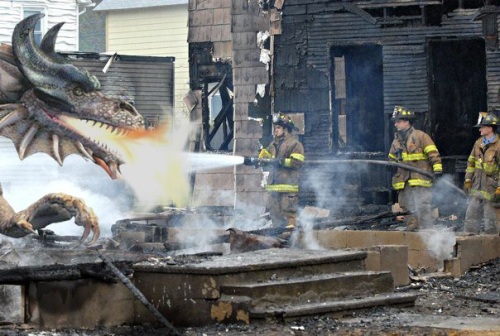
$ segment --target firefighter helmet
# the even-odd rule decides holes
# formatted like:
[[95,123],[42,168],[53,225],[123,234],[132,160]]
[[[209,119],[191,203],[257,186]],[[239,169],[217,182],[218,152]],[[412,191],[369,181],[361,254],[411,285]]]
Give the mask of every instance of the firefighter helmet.
[[479,114],[478,123],[473,127],[490,126],[497,126],[500,124],[500,120],[493,110],[492,112],[480,112]]
[[391,121],[404,120],[414,120],[415,118],[415,114],[413,111],[409,110],[404,107],[396,105],[393,112]]
[[273,125],[279,125],[288,128],[289,131],[299,131],[299,130],[295,125],[292,119],[288,116],[281,113],[273,115]]

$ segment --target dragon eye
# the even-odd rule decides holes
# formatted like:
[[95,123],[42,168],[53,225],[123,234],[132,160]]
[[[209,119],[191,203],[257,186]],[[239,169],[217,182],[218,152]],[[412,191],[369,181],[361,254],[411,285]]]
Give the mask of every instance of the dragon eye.
[[84,92],[81,87],[75,87],[73,90],[73,94],[76,96],[81,96],[85,93]]

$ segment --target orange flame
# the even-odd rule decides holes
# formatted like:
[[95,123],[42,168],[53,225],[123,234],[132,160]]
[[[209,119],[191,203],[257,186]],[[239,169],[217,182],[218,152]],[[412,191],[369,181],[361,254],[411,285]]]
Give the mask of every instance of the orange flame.
[[161,205],[186,206],[189,199],[190,190],[189,185],[189,163],[183,151],[189,132],[188,128],[183,126],[176,128],[176,133],[169,125],[164,124],[153,129],[132,131],[115,143],[113,147],[122,155],[126,163],[122,168],[122,177],[134,190],[141,205],[146,208]]

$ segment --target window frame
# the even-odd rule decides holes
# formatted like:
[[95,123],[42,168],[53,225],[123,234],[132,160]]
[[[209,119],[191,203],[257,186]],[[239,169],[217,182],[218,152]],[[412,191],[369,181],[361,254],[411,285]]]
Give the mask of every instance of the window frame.
[[40,27],[37,31],[35,26],[35,29],[34,34],[35,40],[39,46],[41,42],[41,41],[47,30],[46,28],[47,26],[47,10],[45,7],[41,6],[23,6],[22,9],[22,14],[21,12],[22,18],[20,19],[24,19],[27,17],[36,13],[40,13],[45,14],[45,18],[44,16],[39,22]]

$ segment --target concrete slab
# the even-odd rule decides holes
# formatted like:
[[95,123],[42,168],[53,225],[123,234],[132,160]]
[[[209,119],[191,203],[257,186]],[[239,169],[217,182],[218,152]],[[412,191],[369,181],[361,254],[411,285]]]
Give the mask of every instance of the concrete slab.
[[428,327],[445,329],[475,331],[496,331],[500,333],[500,318],[470,317],[457,317],[443,316],[429,315],[407,314],[400,314],[396,316],[403,321],[403,325],[408,326]]
[[135,271],[143,271],[165,273],[218,274],[242,272],[270,269],[274,269],[279,267],[302,266],[321,264],[328,262],[336,263],[352,260],[364,260],[368,252],[356,250],[302,250],[285,248],[287,249],[269,249],[236,254],[225,255],[219,257],[198,262],[180,265],[164,265],[160,263],[153,264],[146,262],[141,262],[134,265]]
[[408,245],[408,264],[416,269],[424,268],[430,271],[446,270],[456,276],[462,275],[469,270],[470,266],[480,264],[500,257],[500,236],[494,235],[461,236],[448,230],[423,230],[419,232],[355,230],[336,231],[332,230],[316,230],[315,234],[318,244],[326,248],[371,248],[382,245]]

